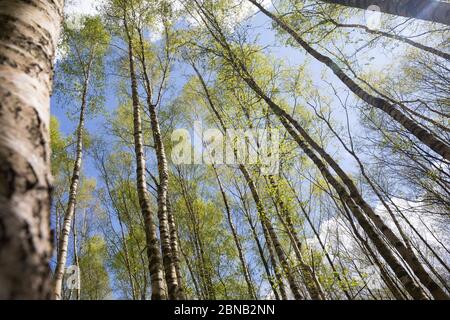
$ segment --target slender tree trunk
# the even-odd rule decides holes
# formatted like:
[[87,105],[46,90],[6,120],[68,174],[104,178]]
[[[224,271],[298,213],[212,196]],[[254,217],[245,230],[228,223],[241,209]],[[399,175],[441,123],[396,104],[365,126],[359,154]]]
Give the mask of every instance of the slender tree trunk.
[[152,103],[152,90],[150,81],[147,70],[142,31],[138,30],[141,49],[141,59],[147,96],[147,104],[150,115],[150,119],[157,160],[159,180],[157,190],[158,212],[159,228],[161,243],[161,248],[166,281],[168,289],[168,298],[174,300],[181,298],[183,292],[180,292],[174,260],[172,254],[169,225],[168,220],[167,205],[169,178],[168,167],[165,149],[161,133],[158,116],[156,110],[156,105]]
[[129,64],[131,84],[133,110],[134,138],[134,142],[136,161],[136,175],[137,189],[140,207],[143,216],[146,238],[150,277],[151,277],[152,295],[152,300],[160,300],[166,298],[166,292],[164,282],[164,277],[162,267],[162,262],[156,230],[152,219],[153,215],[151,211],[151,205],[146,183],[145,161],[143,144],[141,112],[139,102],[136,73],[135,74],[134,56],[131,35],[128,26],[126,14],[124,14],[124,22],[128,45]]
[[225,207],[227,219],[228,224],[232,233],[233,239],[235,243],[241,265],[243,275],[246,282],[249,296],[252,299],[257,299],[255,289],[245,259],[241,242],[240,242],[238,234],[231,217],[231,210],[229,206],[227,197],[221,181],[216,169],[214,165],[212,165],[219,187]]
[[266,241],[267,249],[268,249],[270,262],[274,273],[276,281],[276,287],[278,287],[281,297],[282,300],[288,300],[285,283],[284,282],[282,273],[278,267],[278,265],[275,252],[274,251],[274,246],[269,234],[269,233],[265,224],[261,223],[261,225],[263,232],[264,237]]
[[76,219],[76,212],[74,212],[73,227],[73,243],[74,259],[75,267],[76,265],[78,271],[77,274],[77,283],[78,285],[76,289],[75,287],[76,296],[76,300],[80,300],[81,298],[81,280],[80,273],[81,273],[79,261],[78,248],[78,243],[77,239],[78,235],[77,236]]
[[65,271],[65,267],[67,259],[68,246],[69,236],[73,218],[75,211],[78,188],[80,180],[81,168],[83,152],[83,141],[84,121],[87,104],[87,93],[89,85],[90,75],[90,65],[89,65],[82,89],[80,115],[77,131],[76,154],[69,191],[69,198],[59,241],[59,250],[57,253],[57,262],[54,277],[54,294],[56,299],[58,300],[62,299],[61,290],[62,292],[62,283]]
[[[264,254],[263,246],[262,246],[256,231],[256,228],[248,211],[243,198],[241,195],[241,200],[244,207],[244,213],[249,223],[249,225],[251,229],[253,237],[257,246],[258,252],[262,261],[267,278],[274,294],[276,300],[280,300],[280,296],[278,292],[277,287],[273,279],[273,277],[270,271],[270,268],[266,258]],[[284,294],[283,298],[286,295]]]
[[50,228],[50,208],[52,181],[50,168],[49,113],[54,57],[62,19],[63,1],[28,1],[2,0],[0,6],[0,189],[0,299],[43,299],[51,297],[51,280],[49,264],[52,254],[52,244]]
[[321,0],[323,2],[367,10],[372,5],[378,6],[380,12],[386,13],[399,16],[418,19],[450,25],[450,4],[442,1],[430,0]]
[[166,281],[168,288],[169,299],[179,299],[180,295],[175,266],[172,255],[167,208],[168,186],[169,178],[167,161],[164,146],[161,135],[158,118],[156,114],[156,106],[152,105],[149,96],[148,98],[149,109],[154,142],[156,149],[159,177],[160,182],[158,186],[158,211],[159,227],[163,257],[163,264],[165,272]]
[[280,27],[293,37],[300,46],[316,59],[324,64],[333,71],[334,74],[357,96],[370,105],[383,111],[402,126],[419,140],[444,158],[450,161],[450,146],[435,136],[425,128],[408,117],[388,101],[384,99],[377,97],[371,95],[364,90],[349,77],[344,72],[335,62],[328,57],[323,55],[314,49],[302,39],[300,35],[285,22],[264,8],[255,0],[247,0],[252,3],[266,15],[270,18]]
[[178,237],[177,228],[174,215],[171,209],[170,200],[168,196],[167,201],[167,206],[168,220],[170,236],[170,242],[172,253],[173,260],[174,262],[179,290],[179,299],[186,299],[185,294],[183,288],[183,277],[181,272],[180,255],[180,245]]

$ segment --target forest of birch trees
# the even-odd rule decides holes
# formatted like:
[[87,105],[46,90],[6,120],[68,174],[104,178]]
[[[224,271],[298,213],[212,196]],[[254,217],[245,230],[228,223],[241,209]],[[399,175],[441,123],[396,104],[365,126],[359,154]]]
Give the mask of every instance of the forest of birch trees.
[[446,0],[327,1],[323,0],[0,0],[0,299],[102,300],[107,299],[157,300],[450,300],[450,2]]

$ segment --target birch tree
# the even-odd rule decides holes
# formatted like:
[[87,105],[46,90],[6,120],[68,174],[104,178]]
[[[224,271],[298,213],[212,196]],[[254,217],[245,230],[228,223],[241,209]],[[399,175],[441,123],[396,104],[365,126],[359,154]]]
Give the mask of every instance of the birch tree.
[[69,197],[62,227],[60,232],[57,256],[57,262],[54,277],[55,281],[54,288],[54,294],[57,299],[61,299],[61,291],[63,278],[67,256],[67,250],[70,231],[75,210],[79,181],[80,183],[81,168],[83,153],[83,147],[85,120],[88,111],[91,115],[98,106],[102,96],[101,92],[103,77],[103,59],[109,40],[109,36],[103,28],[102,23],[99,18],[84,17],[81,22],[81,26],[79,30],[73,27],[67,26],[65,32],[68,54],[60,64],[62,71],[60,76],[65,78],[61,80],[60,88],[63,94],[69,93],[80,103],[79,118],[76,133],[76,144],[75,157],[69,190]]
[[49,218],[52,183],[50,168],[49,128],[50,116],[49,111],[54,59],[62,19],[63,1],[19,1],[9,0],[0,2],[0,27],[2,31],[0,38],[0,189],[0,224],[1,228],[0,259],[0,281],[2,285],[0,289],[0,299],[42,299],[51,297],[51,287],[49,263],[52,252]]

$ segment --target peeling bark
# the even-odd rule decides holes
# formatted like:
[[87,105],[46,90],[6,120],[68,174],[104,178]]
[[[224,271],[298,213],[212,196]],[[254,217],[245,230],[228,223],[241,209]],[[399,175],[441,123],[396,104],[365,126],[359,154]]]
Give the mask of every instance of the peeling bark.
[[62,20],[63,1],[42,1],[34,0],[24,1],[2,0],[0,6],[0,198],[0,299],[51,299],[51,281],[49,264],[52,253],[52,238],[50,230],[50,207],[52,184],[50,168],[49,123],[49,111],[55,50]]

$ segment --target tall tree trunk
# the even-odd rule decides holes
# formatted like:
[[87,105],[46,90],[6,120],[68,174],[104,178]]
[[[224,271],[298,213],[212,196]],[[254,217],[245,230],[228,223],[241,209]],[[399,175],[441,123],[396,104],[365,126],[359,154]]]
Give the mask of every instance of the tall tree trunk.
[[166,294],[162,264],[161,254],[159,248],[159,242],[157,236],[156,229],[153,222],[153,215],[151,211],[151,206],[146,181],[145,160],[143,142],[141,113],[138,94],[137,81],[134,62],[134,56],[131,35],[128,26],[128,24],[125,12],[123,20],[127,37],[128,45],[129,64],[131,84],[131,89],[133,109],[134,141],[135,154],[136,158],[136,174],[137,190],[141,212],[143,216],[146,238],[150,277],[151,279],[152,294],[151,298],[154,300],[166,299]]
[[442,1],[430,0],[321,0],[323,2],[361,9],[368,10],[369,6],[374,5],[378,6],[380,12],[381,12],[404,17],[413,18],[450,25],[450,4]]
[[266,226],[265,224],[261,223],[261,229],[262,227],[264,237],[266,241],[267,249],[268,249],[270,262],[274,273],[276,282],[276,286],[279,290],[280,295],[282,300],[288,300],[286,289],[282,273],[279,268],[278,265],[275,252],[274,251],[274,246]]
[[74,212],[73,225],[73,245],[74,259],[75,267],[76,265],[78,271],[77,274],[77,288],[75,288],[76,296],[76,300],[80,300],[81,298],[81,280],[80,273],[81,273],[79,261],[78,248],[78,244],[77,237],[78,237],[76,225],[76,211]]
[[62,20],[63,1],[32,1],[2,0],[0,5],[0,189],[0,299],[42,299],[51,297],[51,281],[49,264],[52,253],[52,243],[50,229],[50,208],[52,181],[50,169],[49,117],[50,98],[55,50]]
[[90,75],[90,64],[83,85],[81,97],[81,104],[79,120],[77,131],[76,149],[76,153],[69,191],[69,198],[59,241],[59,250],[57,253],[57,262],[54,277],[54,294],[56,299],[58,300],[62,299],[62,283],[64,275],[67,258],[69,236],[73,218],[75,212],[76,202],[81,171],[81,167],[83,152],[83,141],[84,121],[87,104],[87,93],[89,85]]
[[240,242],[238,234],[231,217],[231,211],[226,194],[219,176],[216,169],[214,165],[212,165],[219,187],[225,207],[226,215],[228,224],[232,233],[233,239],[235,243],[238,254],[239,259],[241,263],[242,272],[244,276],[247,286],[248,293],[250,298],[256,300],[257,298],[255,290],[251,276],[248,270],[247,264],[245,259],[241,242]]
[[168,298],[174,300],[181,298],[182,293],[178,284],[177,275],[172,252],[168,219],[167,206],[169,179],[168,167],[166,154],[160,128],[158,116],[156,110],[157,105],[152,103],[152,90],[149,76],[148,76],[143,39],[142,30],[138,30],[141,53],[141,59],[144,79],[147,97],[147,104],[150,115],[150,119],[158,166],[159,183],[157,187],[158,216],[162,255],[166,281],[168,289]]
[[266,15],[270,18],[280,27],[293,37],[300,46],[316,59],[324,64],[333,71],[333,72],[351,91],[361,99],[370,105],[381,110],[387,114],[428,147],[444,158],[450,161],[450,146],[441,140],[416,122],[411,119],[388,101],[378,97],[373,96],[364,90],[348,76],[343,71],[335,62],[328,57],[318,52],[302,39],[300,35],[281,19],[264,8],[255,0],[247,0],[252,3]]

